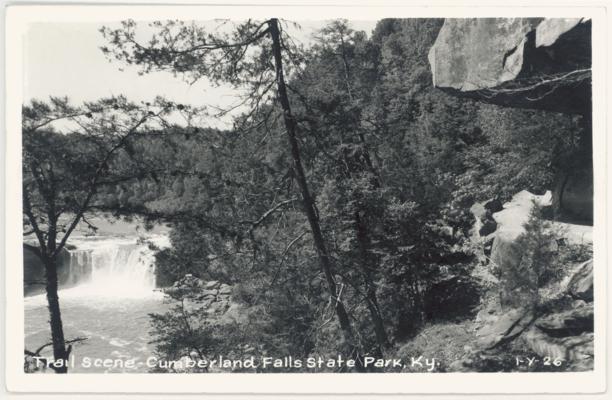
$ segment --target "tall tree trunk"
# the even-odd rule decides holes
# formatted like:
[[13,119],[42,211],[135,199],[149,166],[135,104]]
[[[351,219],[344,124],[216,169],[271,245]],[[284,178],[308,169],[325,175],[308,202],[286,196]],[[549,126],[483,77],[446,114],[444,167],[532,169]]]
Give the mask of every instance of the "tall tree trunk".
[[50,325],[52,337],[52,343],[54,360],[63,360],[62,365],[53,369],[58,373],[67,373],[68,355],[66,348],[60,309],[58,294],[58,288],[57,265],[56,259],[48,257],[44,261],[46,276],[46,294],[50,318]]
[[315,207],[315,204],[310,192],[301,160],[299,147],[296,136],[296,123],[291,111],[283,72],[281,44],[278,20],[274,18],[269,20],[268,24],[272,43],[272,47],[275,64],[276,80],[278,96],[283,112],[284,122],[293,160],[293,168],[297,182],[300,188],[303,204],[311,230],[315,247],[319,257],[320,264],[327,282],[329,291],[335,303],[335,311],[346,342],[348,343],[350,353],[358,359],[357,370],[362,371],[363,367],[360,361],[360,356],[348,314],[339,295],[337,285],[333,273],[332,263],[324,241]]
[[371,316],[374,325],[374,329],[377,341],[379,357],[384,357],[384,350],[388,347],[389,343],[383,320],[377,300],[376,287],[373,281],[370,269],[370,260],[368,248],[370,242],[367,233],[367,228],[360,215],[360,211],[355,212],[356,233],[360,251],[360,262],[364,283],[366,304]]

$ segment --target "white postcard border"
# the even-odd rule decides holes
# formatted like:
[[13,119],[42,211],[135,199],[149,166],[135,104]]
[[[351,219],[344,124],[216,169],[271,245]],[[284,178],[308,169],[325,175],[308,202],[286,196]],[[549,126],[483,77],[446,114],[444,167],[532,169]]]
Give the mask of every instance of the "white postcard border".
[[399,393],[600,393],[606,390],[607,320],[607,228],[609,224],[606,204],[610,188],[607,184],[606,100],[608,59],[607,7],[592,2],[590,6],[536,7],[481,7],[399,6],[354,7],[270,6],[94,6],[56,5],[48,6],[12,6],[7,9],[6,34],[6,226],[6,249],[21,249],[22,243],[21,204],[21,121],[23,56],[22,41],[26,26],[33,22],[105,22],[130,18],[138,20],[179,18],[192,19],[230,18],[237,19],[276,16],[295,20],[344,18],[359,20],[369,20],[387,17],[515,17],[539,16],[554,17],[590,17],[593,22],[593,132],[595,177],[594,260],[595,268],[595,366],[593,372],[539,373],[477,373],[349,374],[200,374],[196,375],[154,374],[27,374],[23,373],[24,325],[22,282],[22,251],[7,252],[5,261],[6,285],[6,378],[8,390],[17,392],[146,393]]

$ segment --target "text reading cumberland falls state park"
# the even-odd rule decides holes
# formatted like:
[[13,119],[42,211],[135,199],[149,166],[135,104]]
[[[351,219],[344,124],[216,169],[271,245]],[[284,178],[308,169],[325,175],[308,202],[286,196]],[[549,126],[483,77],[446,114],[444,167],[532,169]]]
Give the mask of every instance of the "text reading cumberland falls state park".
[[[195,360],[188,357],[171,361],[159,359],[155,357],[149,357],[144,361],[140,361],[136,358],[124,359],[102,358],[84,357],[78,361],[73,355],[67,360],[68,368],[74,368],[78,365],[83,368],[109,368],[136,369],[144,367],[172,370],[205,369],[212,368],[232,370],[239,369],[282,369],[293,368],[297,369],[350,368],[355,367],[357,360],[338,355],[334,358],[310,357],[303,359],[290,356],[280,358],[270,357],[257,357],[253,356],[241,359],[232,359],[221,356],[211,359],[201,359]],[[423,356],[403,358],[386,358],[364,357],[363,363],[366,368],[395,368],[399,369],[410,368],[431,372],[435,370],[439,363],[435,358],[427,358]],[[61,367],[63,360],[56,360],[40,357],[34,357],[38,367]]]

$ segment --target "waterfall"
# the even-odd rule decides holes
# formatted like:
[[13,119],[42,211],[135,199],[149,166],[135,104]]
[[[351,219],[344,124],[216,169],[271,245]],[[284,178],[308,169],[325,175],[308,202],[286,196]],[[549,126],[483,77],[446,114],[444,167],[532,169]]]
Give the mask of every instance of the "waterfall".
[[[147,243],[142,243],[136,238],[84,238],[72,243],[76,248],[69,251],[69,260],[65,271],[67,275],[66,284],[73,287],[83,294],[113,296],[136,295],[150,293],[155,287],[156,283],[154,251],[150,249]],[[167,241],[166,237],[147,238],[162,248]]]
[[91,251],[75,250],[70,252],[69,253],[68,277],[67,284],[71,286],[74,286],[88,282],[91,280],[92,261]]

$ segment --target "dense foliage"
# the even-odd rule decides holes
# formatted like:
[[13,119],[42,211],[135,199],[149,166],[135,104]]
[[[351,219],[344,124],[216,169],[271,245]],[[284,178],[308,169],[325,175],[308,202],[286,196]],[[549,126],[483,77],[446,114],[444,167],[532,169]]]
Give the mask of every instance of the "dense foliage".
[[[100,191],[100,205],[121,214],[137,213],[172,222],[171,247],[157,252],[158,282],[168,286],[188,273],[205,280],[217,280],[233,285],[232,300],[241,307],[241,318],[231,322],[209,319],[205,313],[189,312],[190,326],[181,307],[153,317],[158,355],[170,359],[219,355],[231,344],[264,354],[305,356],[343,353],[346,344],[333,309],[341,301],[348,312],[360,355],[381,355],[392,351],[403,340],[415,334],[432,315],[425,310],[428,290],[441,281],[469,274],[474,262],[466,241],[473,222],[468,208],[476,201],[494,198],[504,200],[522,189],[539,192],[550,188],[566,157],[577,150],[578,119],[528,110],[503,109],[453,97],[433,88],[426,56],[441,26],[442,20],[381,20],[371,36],[352,30],[346,21],[334,21],[319,32],[312,47],[304,49],[289,42],[290,26],[282,30],[287,84],[303,165],[328,253],[333,262],[336,293],[329,293],[296,181],[295,161],[287,149],[283,114],[272,86],[277,78],[269,67],[272,57],[265,24],[249,22],[237,28],[235,34],[219,38],[191,25],[154,23],[163,40],[153,41],[150,49],[133,45],[137,24],[128,21],[120,31],[103,30],[109,41],[108,53],[122,61],[143,66],[145,73],[159,68],[186,75],[189,80],[204,77],[249,89],[248,111],[236,119],[234,129],[225,131],[190,127],[164,127],[138,138],[131,144],[141,163],[155,174],[127,180]],[[231,41],[243,43],[240,51],[232,47],[219,56],[211,56],[210,48],[226,48]],[[188,47],[198,39],[207,45]]]
[[[349,311],[363,355],[389,352],[395,343],[417,332],[426,320],[425,303],[427,291],[439,281],[468,274],[473,261],[465,240],[473,220],[468,210],[472,203],[490,198],[505,200],[521,189],[539,192],[550,188],[566,156],[576,151],[578,121],[571,117],[524,110],[503,109],[449,96],[432,87],[427,57],[442,20],[382,20],[370,38],[352,30],[346,21],[334,21],[319,32],[313,46],[294,63],[294,47],[285,60],[292,66],[288,89],[298,127],[302,157],[326,242],[332,254],[340,296]],[[334,298],[327,293],[295,185],[290,155],[284,149],[284,129],[274,99],[268,98],[236,122],[236,130],[191,139],[182,153],[184,168],[197,171],[198,177],[177,177],[156,205],[162,213],[188,212],[190,217],[176,219],[171,238],[174,246],[158,254],[158,267],[168,283],[190,273],[203,279],[220,279],[234,286],[234,301],[246,306],[248,318],[240,324],[215,329],[225,338],[240,337],[272,354],[331,355],[343,350],[343,339],[332,313]],[[206,74],[197,58],[188,72]],[[225,72],[233,84],[242,70]],[[178,36],[184,40],[187,27],[182,27]],[[134,59],[134,64],[152,65]],[[223,71],[214,77],[223,81]],[[270,56],[263,50],[260,59]]]

